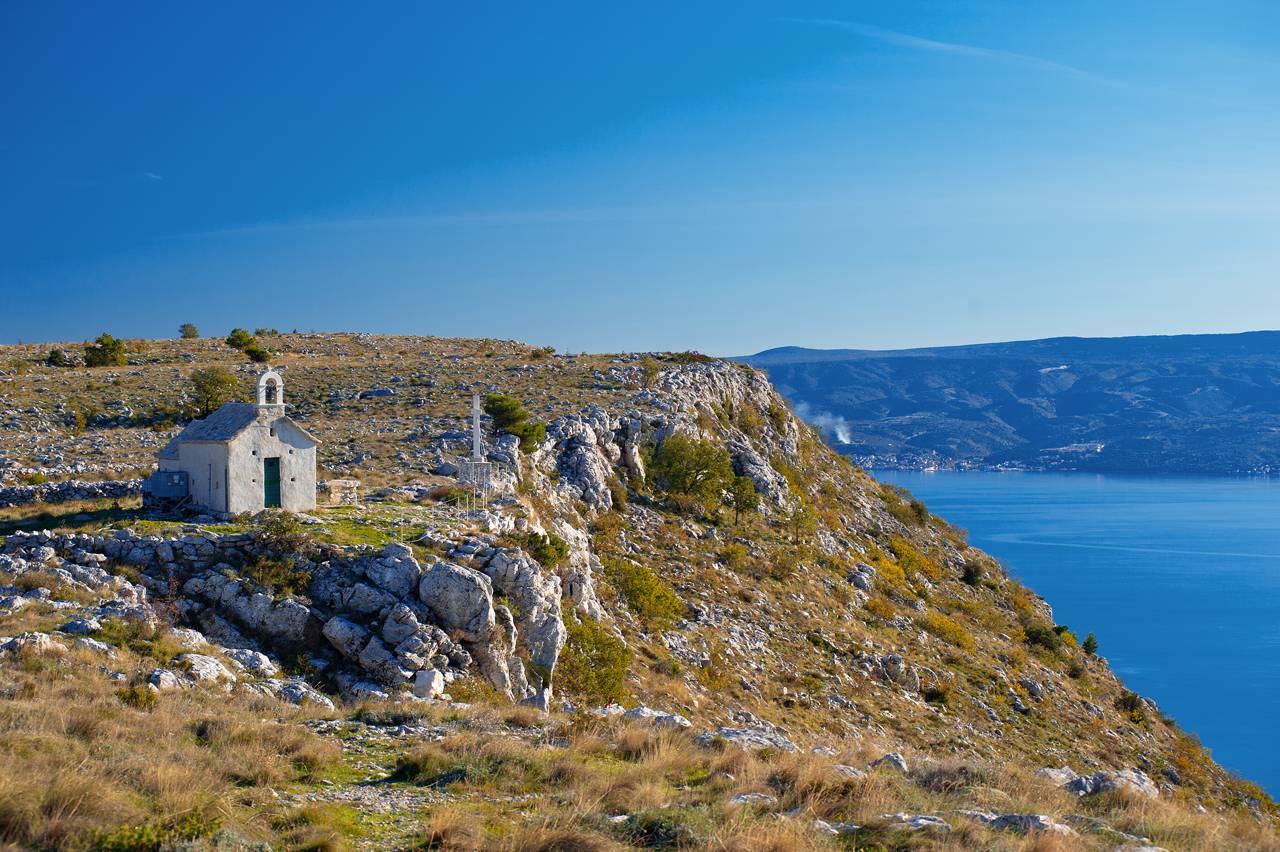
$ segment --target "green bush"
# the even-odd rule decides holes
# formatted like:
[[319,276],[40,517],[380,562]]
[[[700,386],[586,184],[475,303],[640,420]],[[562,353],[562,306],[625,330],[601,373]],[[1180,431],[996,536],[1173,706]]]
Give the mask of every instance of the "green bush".
[[709,442],[678,434],[666,438],[654,452],[650,474],[655,486],[671,494],[695,497],[705,504],[714,504],[733,481],[731,461],[727,451]]
[[117,690],[117,697],[126,705],[149,712],[154,709],[158,702],[157,693],[144,683]]
[[293,561],[260,557],[253,563],[245,567],[241,572],[245,577],[281,596],[287,596],[307,592],[311,577],[309,572],[297,569]]
[[125,365],[127,362],[123,340],[117,339],[105,332],[97,338],[93,344],[85,343],[84,348],[86,366],[92,367]]
[[886,484],[881,487],[880,494],[890,515],[905,525],[910,526],[923,526],[928,522],[930,515],[924,503],[912,495],[903,487]]
[[182,647],[168,632],[153,625],[148,625],[138,620],[110,617],[101,621],[99,628],[91,635],[100,641],[126,649],[141,656],[151,658],[162,664],[166,664],[182,651]]
[[67,367],[72,366],[72,362],[63,348],[53,348],[48,354],[46,358],[46,365],[53,367]]
[[507,431],[512,427],[525,421],[529,415],[519,400],[507,394],[490,394],[484,400],[483,409],[493,420],[496,430]]
[[1032,646],[1038,646],[1055,653],[1060,649],[1062,642],[1060,634],[1051,627],[1036,623],[1024,624],[1024,633],[1028,644]]
[[315,551],[315,540],[302,522],[292,513],[277,509],[269,509],[260,513],[257,519],[257,542],[277,555],[285,555],[297,557],[307,557]]
[[247,347],[243,351],[252,363],[266,363],[270,360],[271,354],[269,351],[255,343]]
[[614,510],[621,512],[625,510],[628,502],[628,492],[626,487],[618,476],[614,475],[608,482],[608,486]]
[[667,356],[667,360],[672,363],[681,364],[708,363],[716,359],[699,352],[690,350],[688,351],[672,353]]
[[506,430],[510,434],[517,436],[520,440],[519,446],[521,451],[525,453],[530,453],[537,449],[546,439],[546,427],[544,423],[533,421],[527,421],[514,425]]
[[505,394],[489,394],[483,404],[484,411],[492,418],[497,431],[514,435],[520,439],[520,450],[526,453],[533,452],[546,438],[546,428],[544,423],[527,420],[530,415],[517,398]]
[[562,563],[567,556],[569,549],[567,543],[561,538],[553,534],[544,535],[531,531],[521,542],[522,547],[538,562],[547,569],[552,570]]
[[654,627],[664,627],[686,615],[689,610],[675,592],[662,578],[647,567],[617,557],[606,557],[601,560],[606,578],[624,599],[631,610],[641,620]]
[[1089,632],[1086,636],[1081,646],[1083,651],[1090,656],[1096,655],[1098,648],[1098,642],[1094,632]]
[[207,416],[222,405],[233,400],[238,396],[240,381],[229,369],[215,366],[194,371],[191,375],[190,380],[192,399],[199,408],[203,416]]
[[199,330],[195,324],[189,322],[187,323],[183,323],[179,328],[179,334],[182,339],[195,339],[199,337]]
[[230,333],[225,340],[226,344],[234,349],[244,350],[249,347],[258,344],[256,338],[245,329],[241,328],[235,328]]
[[625,643],[600,624],[589,619],[579,620],[566,614],[567,639],[553,671],[553,684],[558,691],[595,705],[624,700],[626,696],[625,679],[631,663],[632,653]]

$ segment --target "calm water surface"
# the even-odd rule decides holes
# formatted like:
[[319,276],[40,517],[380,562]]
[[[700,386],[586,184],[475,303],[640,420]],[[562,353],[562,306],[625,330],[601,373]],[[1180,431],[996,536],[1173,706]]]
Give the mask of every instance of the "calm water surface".
[[1103,654],[1129,687],[1152,698],[1185,729],[1198,733],[1220,763],[1280,794],[1280,481],[1257,479],[1100,476],[1087,474],[875,471],[877,478],[905,486],[927,503],[931,511],[969,530],[971,542],[1006,562],[1011,573],[1049,600],[1059,623],[1069,625],[1079,636],[1095,631]]

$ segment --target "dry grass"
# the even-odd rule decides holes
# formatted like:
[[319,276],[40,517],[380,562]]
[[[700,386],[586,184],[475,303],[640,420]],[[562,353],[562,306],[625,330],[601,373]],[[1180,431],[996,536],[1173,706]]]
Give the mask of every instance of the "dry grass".
[[[70,653],[56,657],[30,658],[18,669],[0,668],[4,690],[13,697],[0,704],[0,841],[26,848],[56,849],[80,848],[98,833],[152,826],[159,830],[212,831],[223,825],[243,830],[247,836],[262,836],[259,826],[250,826],[251,808],[266,803],[270,795],[263,785],[306,781],[340,760],[341,748],[294,724],[279,723],[242,698],[200,691],[162,696],[150,713],[127,706],[119,697],[117,685],[98,672],[83,655]],[[298,718],[300,712],[277,704],[273,711]]]

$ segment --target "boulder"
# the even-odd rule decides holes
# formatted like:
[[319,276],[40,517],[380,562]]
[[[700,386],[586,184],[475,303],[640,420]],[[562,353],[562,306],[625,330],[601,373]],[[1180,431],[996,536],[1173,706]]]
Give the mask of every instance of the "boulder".
[[7,640],[0,647],[0,652],[13,655],[26,654],[34,654],[39,655],[63,653],[66,648],[48,634],[40,632],[26,632]]
[[656,725],[680,729],[688,729],[692,727],[692,723],[682,715],[660,711],[642,705],[624,713],[624,718],[652,723]]
[[902,754],[897,752],[891,752],[884,755],[870,764],[872,768],[883,766],[901,773],[905,775],[909,773],[909,768],[906,760]]
[[279,672],[278,667],[263,653],[247,649],[224,649],[224,655],[234,663],[244,670],[261,677],[275,677]]
[[238,679],[216,658],[207,655],[192,653],[183,653],[174,658],[174,663],[184,669],[195,682],[207,684],[234,684]]
[[165,668],[156,668],[149,674],[147,684],[156,691],[163,692],[189,689],[193,685],[193,681],[186,676]]
[[935,815],[912,815],[902,812],[890,814],[884,814],[881,818],[889,821],[889,827],[917,831],[931,831],[941,833],[951,832],[951,825],[945,820]]
[[418,671],[414,677],[413,694],[419,698],[432,699],[440,697],[444,693],[446,684],[443,673],[433,668]]
[[368,633],[363,627],[341,616],[336,616],[328,620],[322,629],[322,634],[343,657],[353,660],[358,658],[367,643]]
[[763,727],[749,728],[734,728],[722,727],[713,731],[699,735],[697,741],[700,745],[707,746],[719,741],[747,750],[755,750],[773,748],[785,751],[797,751],[798,747],[790,740],[775,730]]
[[316,690],[300,678],[292,678],[280,685],[279,694],[281,698],[294,704],[303,705],[310,703],[332,710],[334,706],[332,701],[326,696]]
[[68,634],[81,636],[91,634],[101,629],[101,625],[99,621],[91,617],[75,619],[64,624],[59,628],[60,632]]
[[379,558],[368,563],[365,567],[365,574],[371,582],[397,598],[403,598],[410,594],[418,584],[421,576],[421,568],[407,545],[396,543],[389,543],[383,549]]
[[750,805],[763,807],[767,807],[777,805],[778,799],[774,795],[756,792],[750,792],[733,795],[726,802],[731,805]]
[[495,615],[493,603],[492,581],[484,574],[448,562],[436,562],[425,572],[419,585],[419,596],[439,625],[449,632],[456,632],[469,641],[478,642],[488,637],[495,628]]

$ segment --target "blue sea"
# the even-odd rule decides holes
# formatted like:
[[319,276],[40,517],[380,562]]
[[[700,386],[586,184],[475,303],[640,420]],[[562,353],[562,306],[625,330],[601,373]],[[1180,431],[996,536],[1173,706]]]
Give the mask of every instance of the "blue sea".
[[873,471],[877,478],[907,487],[935,513],[970,531],[970,541],[1004,562],[1012,574],[1049,601],[1059,624],[1067,624],[1079,636],[1096,632],[1101,653],[1130,688],[1153,699],[1186,730],[1197,733],[1221,764],[1280,795],[1280,481],[1248,478],[1198,478],[1039,473]]

